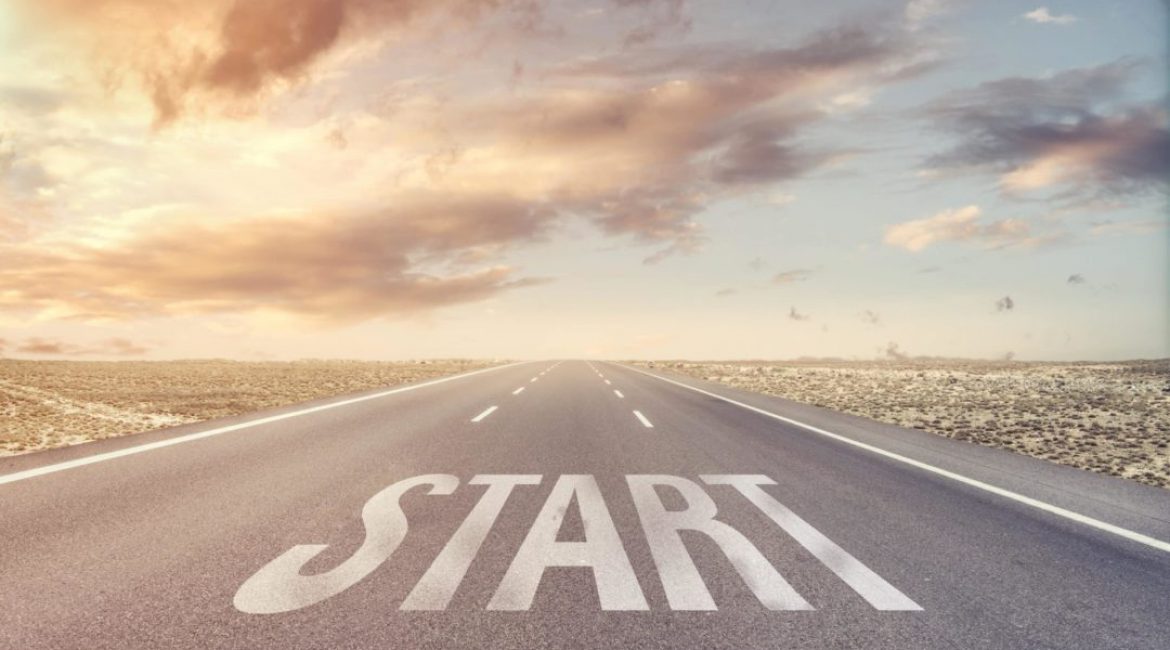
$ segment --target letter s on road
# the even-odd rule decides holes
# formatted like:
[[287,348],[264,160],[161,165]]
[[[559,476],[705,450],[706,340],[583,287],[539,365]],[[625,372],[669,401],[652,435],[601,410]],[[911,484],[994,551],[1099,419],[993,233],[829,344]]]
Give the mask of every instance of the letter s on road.
[[453,475],[435,474],[410,478],[391,485],[369,499],[361,512],[366,535],[362,545],[351,557],[333,569],[316,575],[300,575],[300,569],[325,549],[328,545],[299,545],[293,547],[267,564],[253,575],[237,590],[233,603],[240,612],[255,614],[271,614],[297,610],[330,598],[360,581],[387,560],[404,539],[408,531],[407,519],[399,504],[401,496],[415,487],[429,485],[429,495],[451,495],[459,485],[459,479]]

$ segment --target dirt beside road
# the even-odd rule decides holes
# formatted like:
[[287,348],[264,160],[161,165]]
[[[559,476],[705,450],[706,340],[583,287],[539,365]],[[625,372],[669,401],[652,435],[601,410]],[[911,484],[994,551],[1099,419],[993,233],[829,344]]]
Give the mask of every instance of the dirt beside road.
[[1066,363],[933,361],[853,362],[660,362],[653,365],[743,389],[761,392],[966,441],[1013,450],[1066,465],[1133,479],[1152,485],[1170,488],[1170,360],[1111,363]]
[[136,362],[34,361],[0,359],[0,456],[17,454],[238,414],[320,398],[417,381],[489,366],[491,362],[459,360],[404,362],[312,361],[276,362],[194,361]]

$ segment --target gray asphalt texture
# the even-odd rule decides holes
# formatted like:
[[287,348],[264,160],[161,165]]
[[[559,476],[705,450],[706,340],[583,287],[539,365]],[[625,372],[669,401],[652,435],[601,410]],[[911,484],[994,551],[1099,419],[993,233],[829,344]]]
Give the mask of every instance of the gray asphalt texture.
[[[615,363],[570,361],[526,362],[431,386],[0,485],[0,648],[477,648],[494,647],[657,648],[1170,648],[1170,554],[1009,500],[645,375]],[[703,486],[719,506],[719,518],[747,536],[816,611],[771,611],[762,606],[715,544],[698,533],[682,535],[719,609],[707,612],[671,611],[624,477],[630,474],[669,474],[699,482],[701,474],[764,474],[777,482],[765,490],[921,606],[918,612],[878,612],[729,486]],[[1170,540],[1170,491],[657,371],[661,375],[1162,540]],[[504,612],[485,609],[556,479],[563,474],[592,474],[599,484],[651,610],[638,612],[602,611],[590,569],[549,568],[529,612]],[[234,592],[260,567],[296,544],[329,544],[304,572],[322,572],[349,558],[365,537],[360,511],[369,497],[397,481],[432,472],[459,476],[461,486],[449,497],[410,492],[401,501],[411,524],[405,541],[382,567],[339,595],[295,612],[261,615],[234,609]],[[477,474],[541,474],[543,483],[514,490],[447,610],[400,612],[399,606],[485,489],[466,482]],[[1,475],[304,408],[300,406],[2,460]],[[582,539],[581,519],[567,512],[559,539]],[[492,404],[500,408],[479,423],[470,420]],[[636,408],[654,424],[647,429],[632,414]]]

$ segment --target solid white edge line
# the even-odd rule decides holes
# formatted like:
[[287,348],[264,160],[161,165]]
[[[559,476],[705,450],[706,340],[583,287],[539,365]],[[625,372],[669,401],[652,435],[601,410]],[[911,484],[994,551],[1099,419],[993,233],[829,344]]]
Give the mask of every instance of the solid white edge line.
[[624,399],[624,395],[622,394],[620,390],[614,389],[614,391],[613,391],[617,397],[622,398]]
[[140,445],[7,474],[0,476],[0,485],[6,484],[74,468],[132,455],[261,425],[392,395],[439,384],[458,379],[531,362],[517,362],[500,366],[496,366],[401,387],[377,393],[262,418]]
[[496,404],[486,409],[478,415],[471,419],[471,422],[477,423],[487,417],[499,408]]
[[1050,513],[1124,538],[1166,552],[1170,552],[1170,543],[1072,511],[932,465],[795,420],[747,404],[715,393],[629,366],[621,365],[627,369],[697,392],[839,441],[923,470]]
[[517,395],[525,390],[525,386],[521,386],[513,391],[512,392],[513,395]]
[[653,424],[638,410],[634,410],[633,413],[641,422],[646,428],[653,428]]

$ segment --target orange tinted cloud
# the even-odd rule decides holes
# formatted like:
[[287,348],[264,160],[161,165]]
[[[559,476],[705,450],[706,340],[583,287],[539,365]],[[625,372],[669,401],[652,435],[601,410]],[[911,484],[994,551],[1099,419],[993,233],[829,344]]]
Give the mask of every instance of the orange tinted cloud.
[[29,227],[26,220],[17,216],[7,200],[0,194],[0,241],[21,239],[29,232]]
[[306,74],[313,63],[344,42],[374,34],[392,33],[406,26],[416,15],[442,12],[464,20],[501,7],[526,7],[529,0],[207,0],[200,2],[171,0],[23,0],[34,15],[63,27],[96,53],[101,63],[112,68],[102,75],[116,78],[128,74],[137,78],[154,105],[157,123],[165,123],[181,115],[196,96],[202,102],[221,100],[247,101],[277,81],[291,82]]
[[271,309],[326,321],[351,322],[384,315],[408,313],[487,298],[505,290],[541,281],[534,278],[517,278],[508,266],[491,266],[463,272],[442,271],[443,266],[469,251],[539,237],[550,215],[542,208],[499,197],[448,199],[426,197],[402,198],[393,209],[365,215],[269,217],[212,225],[195,218],[155,222],[131,238],[101,247],[80,245],[52,248],[27,246],[4,249],[6,264],[0,270],[0,305],[70,317],[122,319],[148,315],[235,312]]
[[[330,158],[311,147],[294,148],[295,138],[277,138],[270,153],[259,136],[242,148],[229,141],[221,155],[201,160],[203,170],[238,169],[241,174],[209,176],[230,190],[251,189],[254,178],[294,185],[336,183],[336,189],[300,202],[299,186],[274,200],[310,207],[299,217],[260,217],[228,222],[219,211],[254,213],[254,209],[209,205],[207,218],[128,217],[90,238],[109,244],[12,244],[0,250],[0,306],[58,316],[120,318],[157,314],[231,312],[265,309],[348,322],[483,299],[532,281],[490,261],[509,246],[537,239],[567,219],[586,218],[604,233],[661,245],[646,261],[696,250],[706,238],[695,218],[711,203],[811,173],[842,152],[808,145],[801,137],[807,127],[834,118],[817,108],[823,98],[862,83],[869,89],[922,71],[921,52],[905,33],[879,28],[826,31],[792,47],[674,48],[591,58],[541,71],[541,83],[510,95],[473,92],[432,102],[426,91],[384,114],[360,112],[320,130],[321,149],[328,145]],[[306,74],[313,62],[348,39],[395,30],[426,10],[471,15],[524,2],[449,0],[443,2],[350,0],[219,0],[207,3],[155,3],[142,0],[48,0],[58,21],[75,21],[87,35],[118,36],[108,47],[117,64],[146,76],[160,120],[173,119],[197,98],[258,98],[269,85]],[[394,208],[356,213],[350,207],[330,209],[336,196],[360,194]],[[192,172],[192,164],[157,172],[164,183]],[[200,160],[201,148],[171,150],[175,161]],[[272,175],[246,161],[268,160]],[[122,175],[133,178],[142,170],[128,165]]]
[[812,273],[812,270],[802,269],[790,270],[778,273],[773,277],[772,282],[776,284],[788,284],[806,281]]
[[930,217],[898,223],[887,227],[884,238],[885,244],[917,252],[939,242],[960,242],[971,243],[988,248],[1029,247],[1055,242],[1065,237],[1062,233],[1036,234],[1028,222],[1018,219],[1003,219],[984,224],[980,220],[982,212],[978,206],[970,205],[962,208],[943,210]]
[[33,337],[26,340],[14,350],[19,353],[42,356],[57,355],[68,355],[72,356],[87,355],[114,356],[141,356],[151,349],[123,338],[113,338],[93,344],[85,345],[72,344],[62,341]]

